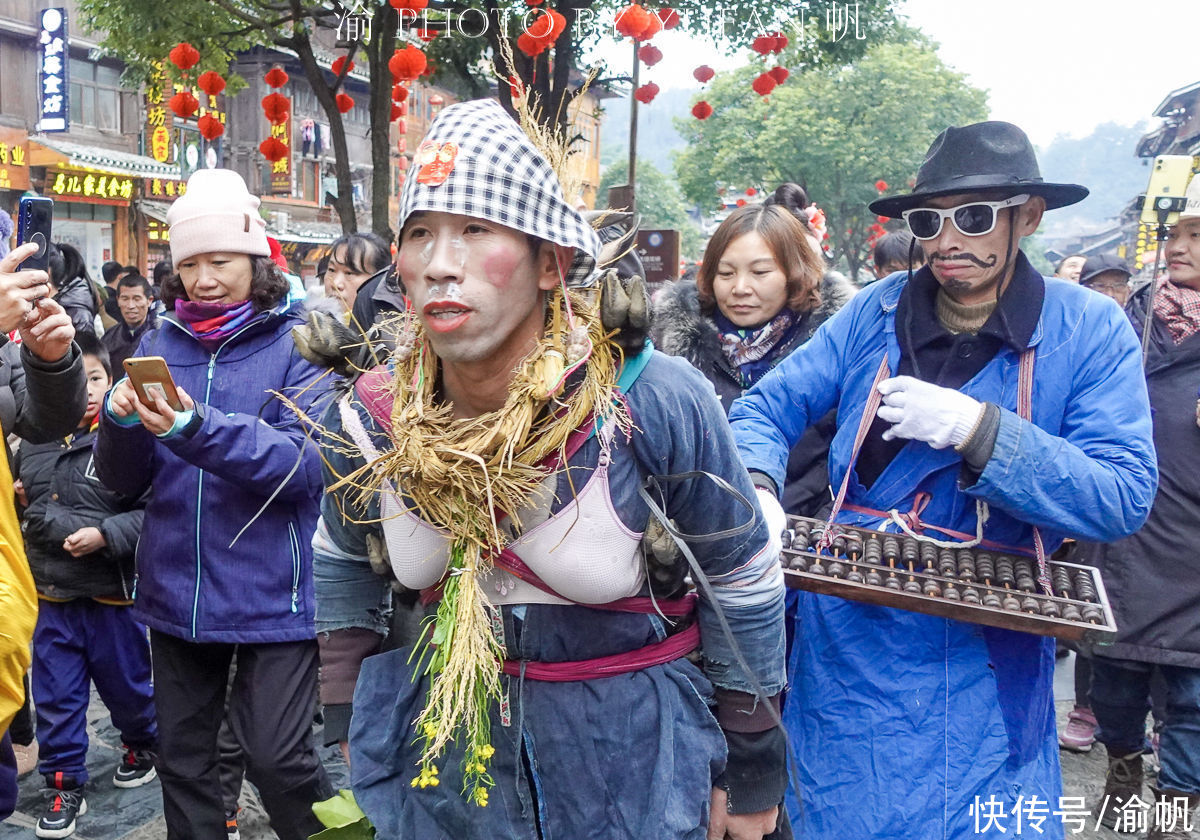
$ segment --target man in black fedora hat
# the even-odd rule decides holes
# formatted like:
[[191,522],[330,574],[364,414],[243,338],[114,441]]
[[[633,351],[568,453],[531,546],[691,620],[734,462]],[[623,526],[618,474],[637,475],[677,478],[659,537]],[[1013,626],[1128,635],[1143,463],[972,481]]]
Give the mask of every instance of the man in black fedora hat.
[[[1044,211],[1074,203],[1088,194],[1084,187],[1043,180],[1032,147],[1021,129],[1003,122],[947,128],[932,144],[910,194],[876,200],[871,212],[904,219],[927,259],[926,267],[893,273],[867,288],[733,406],[729,415],[743,460],[755,480],[767,519],[784,474],[788,450],[810,422],[837,407],[839,427],[829,454],[836,521],[938,541],[938,546],[984,545],[1036,557],[1032,573],[1065,536],[1111,539],[1136,531],[1147,515],[1157,478],[1139,344],[1124,314],[1112,301],[1065,281],[1040,276],[1019,248],[1022,238],[1036,231]],[[991,831],[1062,838],[1061,785],[1052,693],[1053,641],[1049,638],[801,592],[784,719],[798,754],[797,801],[789,803],[796,835],[808,838],[946,838]]]

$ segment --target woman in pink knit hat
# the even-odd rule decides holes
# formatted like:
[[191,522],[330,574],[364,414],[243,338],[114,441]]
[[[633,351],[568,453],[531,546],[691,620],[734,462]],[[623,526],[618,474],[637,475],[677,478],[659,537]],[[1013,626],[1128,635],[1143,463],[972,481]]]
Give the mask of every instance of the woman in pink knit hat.
[[199,170],[167,215],[175,274],[163,282],[162,296],[168,312],[141,343],[136,354],[164,356],[177,386],[183,411],[173,410],[159,394],[143,405],[129,380],[122,380],[107,396],[94,459],[104,484],[131,497],[153,486],[137,554],[136,617],[150,627],[160,747],[157,759],[169,839],[225,840],[227,833],[219,776],[217,739],[230,681],[229,722],[245,756],[247,777],[256,785],[280,840],[301,840],[321,829],[309,806],[332,793],[309,732],[318,682],[310,547],[322,488],[319,459],[294,413],[278,394],[310,414],[319,389],[312,387],[322,371],[299,357],[289,331],[300,322],[299,304],[288,298],[288,283],[272,261],[258,202],[235,171]]

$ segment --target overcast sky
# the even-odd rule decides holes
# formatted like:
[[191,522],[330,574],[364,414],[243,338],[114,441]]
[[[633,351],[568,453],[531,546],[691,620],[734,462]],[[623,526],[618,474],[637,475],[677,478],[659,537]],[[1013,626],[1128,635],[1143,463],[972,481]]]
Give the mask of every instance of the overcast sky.
[[[1148,118],[1169,91],[1200,80],[1200,0],[1153,0],[1143,4],[1093,0],[906,0],[903,7],[911,22],[940,44],[940,55],[946,63],[967,75],[971,83],[988,91],[992,118],[1012,121],[1024,128],[1036,144],[1045,145],[1057,134],[1086,135],[1099,123],[1110,121],[1129,124]],[[665,55],[657,66],[642,73],[663,87],[700,88],[690,74],[695,67],[705,62],[719,71],[747,63],[748,51],[736,57],[723,56],[712,41],[665,32],[653,40]],[[599,51],[615,71],[629,72],[631,48],[628,43],[606,46]],[[813,0],[810,8],[823,10],[827,0]]]

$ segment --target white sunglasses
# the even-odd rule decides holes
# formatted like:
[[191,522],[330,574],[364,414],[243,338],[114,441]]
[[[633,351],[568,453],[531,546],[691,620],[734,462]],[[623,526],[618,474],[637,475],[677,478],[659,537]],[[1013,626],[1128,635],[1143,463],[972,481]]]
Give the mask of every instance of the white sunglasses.
[[940,234],[944,220],[949,218],[960,232],[969,236],[980,236],[988,234],[995,228],[999,210],[1023,204],[1031,198],[1030,194],[1019,194],[1000,201],[985,201],[968,203],[945,209],[924,207],[910,209],[902,212],[901,216],[907,224],[913,236],[919,240],[932,240]]

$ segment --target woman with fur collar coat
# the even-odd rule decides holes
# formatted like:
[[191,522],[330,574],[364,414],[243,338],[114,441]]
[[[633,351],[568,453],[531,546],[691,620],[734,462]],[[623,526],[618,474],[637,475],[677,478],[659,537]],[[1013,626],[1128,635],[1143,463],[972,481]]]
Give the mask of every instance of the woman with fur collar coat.
[[[685,358],[711,382],[726,411],[736,399],[810,336],[855,294],[855,287],[840,273],[824,270],[824,261],[807,224],[785,207],[766,204],[740,207],[723,222],[712,237],[696,276],[664,289],[655,302],[652,338],[658,350]],[[834,426],[834,412],[809,429],[791,452],[782,500],[786,512],[812,516],[830,502],[826,457]]]

